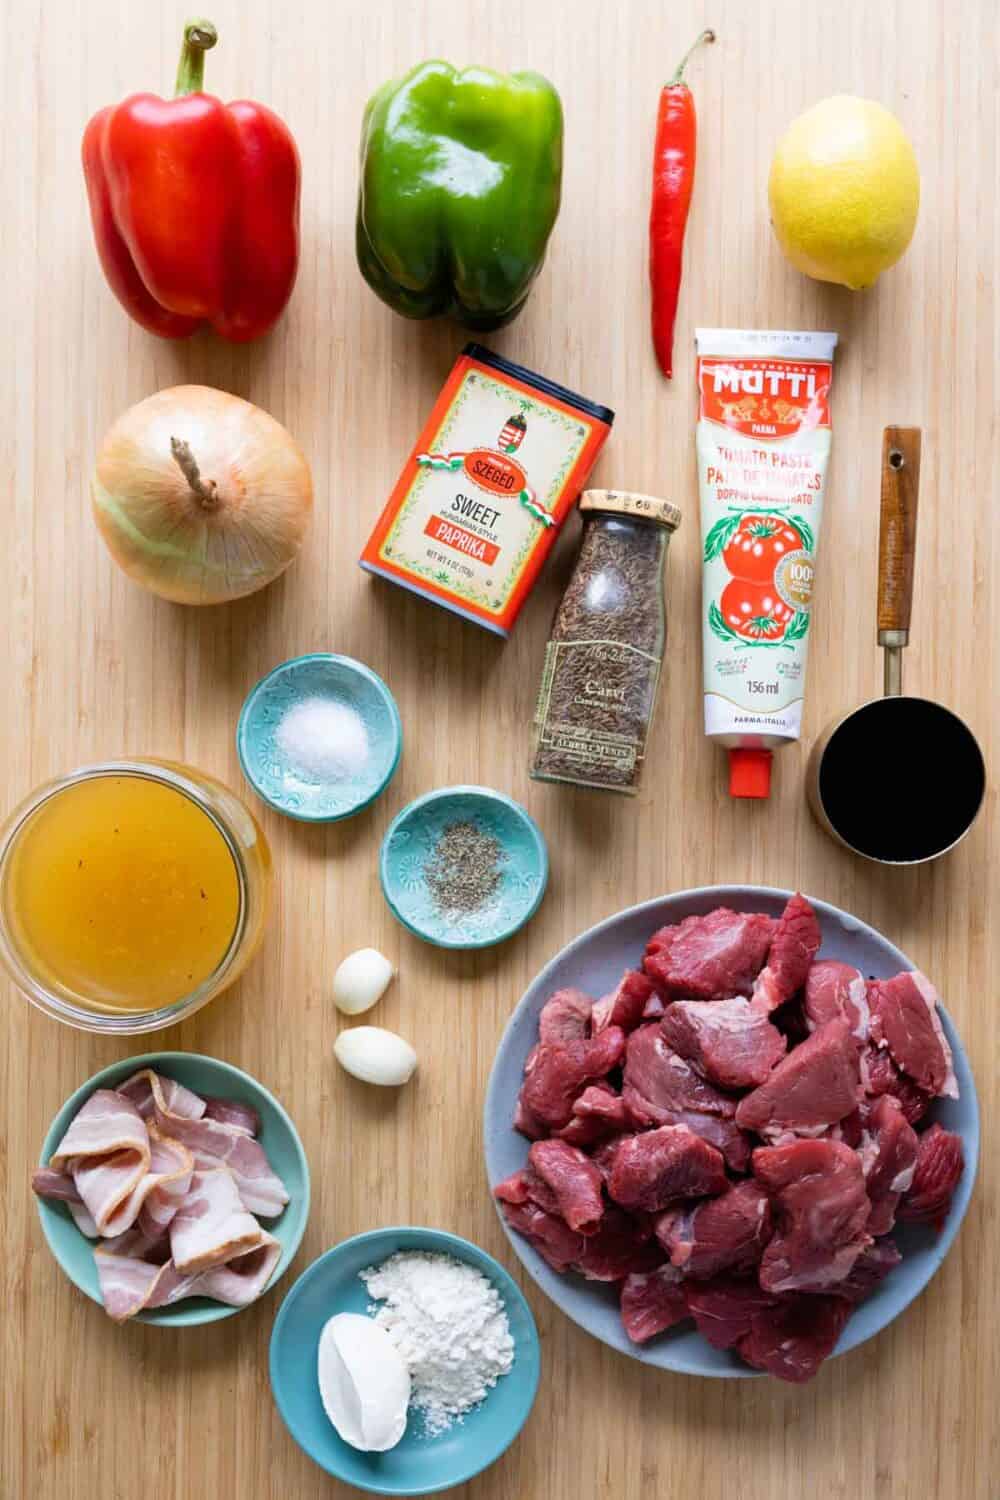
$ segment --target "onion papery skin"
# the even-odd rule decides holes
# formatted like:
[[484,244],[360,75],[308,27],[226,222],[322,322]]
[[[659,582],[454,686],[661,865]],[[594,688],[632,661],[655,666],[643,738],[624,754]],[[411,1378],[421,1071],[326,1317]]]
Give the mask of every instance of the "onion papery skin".
[[[96,524],[114,559],[130,578],[166,600],[189,605],[218,605],[253,593],[275,580],[296,558],[311,516],[313,497],[309,466],[297,443],[280,423],[253,403],[207,386],[186,385],[165,389],[130,408],[110,427],[99,452],[90,489]],[[204,494],[197,494],[174,454],[172,440],[185,444],[196,464]]]

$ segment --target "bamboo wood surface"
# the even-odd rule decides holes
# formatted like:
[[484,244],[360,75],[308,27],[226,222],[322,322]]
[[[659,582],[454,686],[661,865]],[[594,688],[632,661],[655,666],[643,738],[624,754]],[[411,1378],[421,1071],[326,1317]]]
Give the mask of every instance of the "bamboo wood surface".
[[[238,989],[158,1041],[227,1058],[273,1088],[298,1122],[314,1175],[312,1219],[292,1274],[254,1309],[198,1332],[115,1326],[62,1279],[44,1244],[26,1181],[48,1121],[72,1088],[130,1048],[58,1027],[2,985],[3,1378],[0,1491],[5,1500],[286,1500],[347,1494],[305,1458],[282,1426],[268,1392],[267,1345],[274,1314],[294,1275],[337,1240],[371,1226],[417,1221],[462,1232],[520,1271],[498,1228],[484,1182],[479,1114],[501,1029],[530,978],[559,947],[597,919],[656,893],[727,880],[802,887],[878,926],[938,982],[978,1076],[985,1153],[963,1233],[928,1291],[881,1337],[828,1366],[808,1388],[659,1375],[592,1342],[527,1285],[543,1339],[543,1386],[530,1424],[504,1461],[460,1492],[471,1500],[855,1500],[998,1500],[998,1005],[996,790],[967,842],[940,864],[895,872],[852,859],[812,824],[803,797],[804,754],[825,721],[880,691],[875,608],[881,433],[889,422],[923,427],[922,509],[908,675],[911,689],[949,704],[973,726],[992,766],[1000,750],[1000,530],[996,518],[1000,231],[997,26],[992,0],[769,0],[675,0],[438,0],[350,5],[341,0],[212,0],[221,43],[208,58],[207,87],[224,97],[256,96],[280,111],[297,135],[304,163],[302,263],[293,302],[273,337],[250,347],[160,341],[131,324],[103,282],[91,239],[78,156],[81,131],[93,110],[136,89],[169,90],[186,9],[174,0],[7,0],[0,16],[3,358],[0,362],[0,467],[5,483],[0,791],[5,809],[56,772],[125,751],[188,760],[240,788],[233,729],[244,693],[273,664],[299,652],[330,648],[360,657],[389,679],[405,719],[405,759],[390,792],[367,816],[323,830],[263,817],[276,857],[280,898],[263,952]],[[669,654],[643,794],[633,803],[528,783],[529,726],[547,628],[574,546],[566,536],[508,645],[358,571],[356,557],[464,337],[451,325],[411,326],[382,306],[360,281],[352,248],[357,140],[363,102],[377,84],[432,55],[546,72],[563,93],[567,119],[564,205],[547,264],[525,313],[492,346],[618,410],[615,430],[592,482],[666,495],[686,512],[669,557]],[[783,752],[769,805],[730,802],[720,756],[702,739],[692,331],[695,324],[835,329],[834,438],[802,745]],[[263,405],[295,433],[312,463],[319,506],[300,563],[267,592],[229,608],[190,611],[153,600],[114,569],[90,519],[86,482],[100,435],[129,403],[183,380],[219,385]],[[768,226],[765,177],[777,135],[800,110],[838,90],[876,97],[898,113],[914,141],[924,188],[915,241],[902,263],[864,295],[814,283],[785,265]],[[502,948],[466,957],[425,948],[397,927],[379,895],[375,853],[389,819],[414,794],[462,780],[496,785],[525,801],[546,832],[554,866],[550,893],[531,927]],[[644,236],[657,89],[704,23],[719,35],[689,66],[701,131],[672,386],[657,374],[649,335]],[[400,977],[373,1018],[407,1035],[422,1056],[417,1080],[396,1096],[352,1083],[333,1063],[332,971],[344,952],[371,943],[399,963]]]

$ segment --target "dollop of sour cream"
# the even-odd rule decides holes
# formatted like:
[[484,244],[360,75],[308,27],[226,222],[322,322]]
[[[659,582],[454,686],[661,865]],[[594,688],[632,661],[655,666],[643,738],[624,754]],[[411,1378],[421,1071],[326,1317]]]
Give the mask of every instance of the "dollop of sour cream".
[[318,1382],[324,1410],[343,1441],[362,1451],[383,1452],[395,1447],[405,1431],[412,1384],[408,1368],[388,1333],[370,1318],[361,1314],[343,1313],[330,1318],[321,1332],[318,1354]]

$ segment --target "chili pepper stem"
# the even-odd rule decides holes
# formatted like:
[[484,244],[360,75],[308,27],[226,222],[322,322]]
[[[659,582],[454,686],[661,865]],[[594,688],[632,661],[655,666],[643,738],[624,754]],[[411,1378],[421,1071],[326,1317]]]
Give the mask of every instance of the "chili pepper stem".
[[666,87],[674,87],[684,83],[683,74],[688,61],[696,49],[702,44],[712,43],[717,39],[714,29],[708,28],[701,32],[681,60],[674,73],[667,82]]
[[216,45],[218,34],[212,21],[198,18],[185,23],[183,43],[175,84],[175,97],[202,91],[204,79],[204,53]]
[[219,503],[218,486],[215,480],[202,480],[199,467],[188,443],[175,437],[170,437],[171,452],[193,493],[197,498],[203,510],[214,510]]

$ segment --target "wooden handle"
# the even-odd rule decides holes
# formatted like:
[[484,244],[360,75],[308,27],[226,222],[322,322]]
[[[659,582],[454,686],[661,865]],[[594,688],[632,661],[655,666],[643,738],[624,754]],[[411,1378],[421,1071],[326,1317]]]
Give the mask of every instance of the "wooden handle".
[[883,439],[878,582],[878,629],[881,637],[883,632],[909,632],[913,587],[921,448],[921,428],[885,427]]

